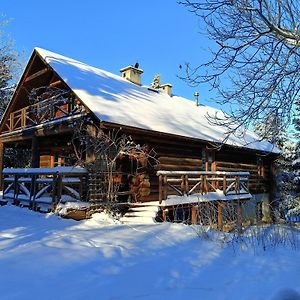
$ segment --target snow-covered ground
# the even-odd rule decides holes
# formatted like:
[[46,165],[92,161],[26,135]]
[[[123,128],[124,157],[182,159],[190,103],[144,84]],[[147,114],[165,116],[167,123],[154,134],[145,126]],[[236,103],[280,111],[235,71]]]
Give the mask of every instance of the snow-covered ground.
[[86,299],[214,299],[241,300],[245,299],[300,300],[300,249],[294,249],[291,245],[274,247],[259,248],[255,247],[255,251],[245,243],[235,246],[231,243],[221,243],[218,238],[210,239],[200,239],[196,234],[194,227],[178,224],[122,225],[114,222],[103,214],[96,214],[93,219],[79,222],[62,219],[53,215],[44,215],[9,205],[0,208],[0,299]]

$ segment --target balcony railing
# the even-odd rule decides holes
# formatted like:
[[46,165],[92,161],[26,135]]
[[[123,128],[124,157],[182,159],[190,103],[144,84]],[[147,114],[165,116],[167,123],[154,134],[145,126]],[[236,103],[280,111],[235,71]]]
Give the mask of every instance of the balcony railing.
[[196,194],[204,195],[210,193],[221,194],[224,200],[233,196],[246,195],[250,195],[248,186],[250,173],[248,172],[220,172],[198,171],[158,171],[157,174],[159,177],[159,201],[160,203],[165,200],[170,196],[190,196]]
[[10,113],[4,132],[10,132],[32,126],[47,122],[52,120],[84,112],[84,108],[79,102],[77,103],[72,102],[72,100],[68,99],[52,100],[54,99],[47,99],[31,105],[30,105]]

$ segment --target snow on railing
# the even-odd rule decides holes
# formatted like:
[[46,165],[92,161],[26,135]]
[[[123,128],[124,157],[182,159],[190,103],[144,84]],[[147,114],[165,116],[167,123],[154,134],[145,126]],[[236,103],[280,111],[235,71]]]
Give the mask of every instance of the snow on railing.
[[166,200],[169,195],[188,196],[196,193],[205,194],[212,192],[222,191],[224,196],[238,195],[245,194],[249,194],[249,180],[250,172],[242,172],[200,171],[166,171],[162,170],[157,172],[159,179],[159,199],[160,203],[164,200]]
[[47,205],[53,208],[60,202],[66,200],[81,200],[84,192],[84,185],[87,173],[86,169],[78,167],[57,167],[53,168],[27,168],[23,169],[19,168],[6,168],[2,171],[4,184],[3,195],[3,200],[11,200],[13,203],[27,205],[37,210],[42,205]]
[[30,126],[34,126],[40,124],[65,117],[70,116],[81,113],[85,112],[84,106],[77,103],[76,105],[70,105],[69,100],[67,99],[63,99],[60,101],[56,101],[56,103],[53,103],[53,99],[46,99],[37,103],[33,104],[12,112],[9,115],[8,122],[4,125],[6,125],[4,132],[11,132],[15,130],[22,129]]

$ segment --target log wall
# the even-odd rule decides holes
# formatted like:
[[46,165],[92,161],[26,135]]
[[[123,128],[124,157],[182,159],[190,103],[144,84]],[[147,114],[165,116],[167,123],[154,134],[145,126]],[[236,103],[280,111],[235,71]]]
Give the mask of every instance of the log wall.
[[234,149],[235,150],[226,149],[222,149],[216,152],[216,170],[219,171],[240,172],[241,171],[250,172],[249,185],[250,193],[255,194],[264,193],[268,193],[270,189],[270,163],[267,158],[268,157],[263,158],[259,157],[253,152],[248,153],[242,150],[238,151]]
[[159,196],[159,179],[156,173],[159,170],[164,170],[171,171],[175,170],[188,171],[201,171],[204,167],[202,159],[202,151],[203,145],[196,143],[187,144],[185,141],[172,139],[161,139],[150,137],[146,140],[136,137],[137,143],[149,145],[149,148],[154,150],[156,154],[156,166],[153,168],[149,168],[146,170],[149,180],[149,192],[145,190],[144,185],[140,193],[139,201],[143,202],[152,201],[157,201]]
[[273,158],[269,156],[260,156],[254,151],[223,146],[219,151],[212,151],[213,160],[207,170],[207,158],[206,149],[212,147],[205,143],[185,141],[184,139],[176,138],[170,139],[149,137],[148,139],[141,139],[132,135],[133,139],[142,144],[146,144],[153,148],[156,153],[157,165],[152,171],[148,169],[147,173],[149,177],[150,187],[150,195],[140,197],[139,201],[156,201],[158,197],[159,186],[158,177],[155,173],[159,170],[174,171],[172,170],[185,171],[218,171],[241,172],[250,172],[249,185],[250,193],[254,194],[265,193],[269,193],[271,180],[270,169],[271,163]]

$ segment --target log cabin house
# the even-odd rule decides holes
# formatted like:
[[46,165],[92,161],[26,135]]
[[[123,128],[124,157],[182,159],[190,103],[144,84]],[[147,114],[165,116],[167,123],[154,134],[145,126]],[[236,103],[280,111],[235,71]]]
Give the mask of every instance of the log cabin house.
[[[135,178],[134,183],[130,182],[127,196],[135,206],[154,207],[155,217],[159,206],[161,218],[172,221],[181,220],[197,221],[197,209],[204,203],[213,205],[217,212],[216,218],[219,228],[223,226],[222,218],[224,206],[228,203],[234,204],[240,220],[242,203],[251,201],[258,207],[272,198],[272,164],[278,154],[276,149],[268,142],[259,140],[254,133],[247,131],[243,137],[232,135],[223,142],[227,128],[210,124],[205,115],[223,114],[217,109],[202,105],[196,106],[194,102],[172,94],[172,85],[159,83],[157,87],[141,86],[141,75],[143,71],[136,66],[129,66],[120,70],[122,76],[118,76],[61,55],[35,47],[10,103],[5,112],[0,125],[0,167],[3,171],[2,184],[4,188],[4,199],[19,203],[28,201],[32,204],[57,204],[65,196],[93,202],[102,201],[93,191],[87,197],[84,191],[86,186],[93,188],[97,176],[87,173],[85,169],[72,167],[75,164],[71,142],[75,122],[88,116],[104,130],[120,130],[141,145],[147,145],[156,152],[157,165],[151,169],[144,168],[140,174],[133,174]],[[21,169],[4,162],[4,157],[7,149],[27,149],[31,157],[31,168]],[[40,97],[35,103],[29,97],[30,91],[45,86],[66,90],[72,96],[54,102],[52,97]],[[175,213],[175,207],[181,206],[181,210]],[[141,207],[136,207],[136,211],[142,211]],[[128,215],[134,215],[134,208]]]

